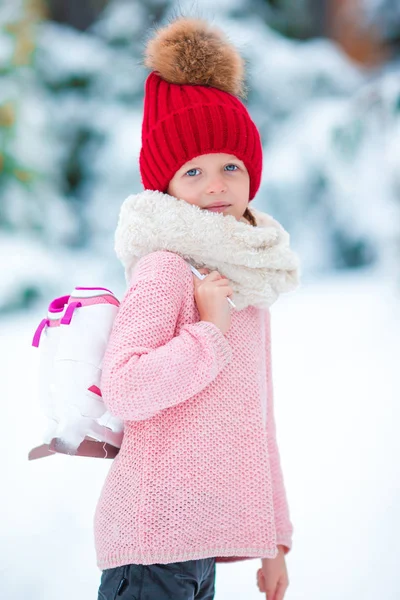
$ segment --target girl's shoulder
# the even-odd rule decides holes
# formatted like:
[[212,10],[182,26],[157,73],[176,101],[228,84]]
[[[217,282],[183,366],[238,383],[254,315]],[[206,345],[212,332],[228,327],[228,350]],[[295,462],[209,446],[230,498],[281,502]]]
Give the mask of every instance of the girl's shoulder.
[[190,285],[193,285],[191,270],[189,264],[179,255],[173,252],[166,250],[158,250],[147,254],[139,259],[133,272],[130,286],[141,281],[154,282],[160,285],[163,285],[170,289],[176,290],[186,288]]

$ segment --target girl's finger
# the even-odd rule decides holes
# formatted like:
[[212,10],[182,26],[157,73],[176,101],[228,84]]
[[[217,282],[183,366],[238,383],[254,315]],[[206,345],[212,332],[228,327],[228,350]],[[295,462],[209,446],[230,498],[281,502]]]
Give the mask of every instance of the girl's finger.
[[213,271],[205,274],[207,275],[209,281],[215,282],[220,280],[222,277],[217,271]]
[[261,567],[257,572],[257,584],[260,592],[266,592],[265,580]]
[[209,274],[210,270],[209,272],[209,269],[205,268],[199,268],[201,269],[196,269],[202,274],[207,274],[205,275]]
[[275,590],[271,588],[272,589],[266,589],[266,600],[275,600]]
[[280,580],[277,585],[277,588],[276,588],[274,600],[283,600],[286,590],[288,586],[286,584],[284,580]]

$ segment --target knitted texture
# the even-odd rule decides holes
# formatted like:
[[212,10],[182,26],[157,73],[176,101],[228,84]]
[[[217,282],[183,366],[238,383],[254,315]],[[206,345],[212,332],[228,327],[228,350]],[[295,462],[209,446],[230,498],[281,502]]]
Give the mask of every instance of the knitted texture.
[[146,80],[142,129],[142,146],[140,154],[139,163],[142,180],[145,189],[166,192],[170,181],[183,164],[197,156],[209,153],[231,153],[244,162],[249,174],[250,180],[249,200],[253,199],[259,189],[262,169],[262,147],[259,133],[244,104],[232,94],[215,88],[199,85],[178,85],[165,81],[153,71]]
[[274,419],[269,310],[250,306],[240,311],[232,311],[231,327],[225,335],[212,322],[200,321],[194,297],[193,276],[187,263],[177,254],[167,251],[156,251],[139,259],[128,289],[120,305],[104,358],[101,385],[104,403],[111,414],[124,420],[125,430],[121,450],[110,466],[93,518],[98,568],[103,569],[130,564],[166,563],[211,557],[222,562],[277,556],[277,543],[291,549],[293,528],[291,524],[277,445]]

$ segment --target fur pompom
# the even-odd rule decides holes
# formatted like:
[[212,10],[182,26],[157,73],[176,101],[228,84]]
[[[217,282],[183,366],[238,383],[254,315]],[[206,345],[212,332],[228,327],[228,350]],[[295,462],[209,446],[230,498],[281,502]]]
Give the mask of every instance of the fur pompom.
[[148,42],[145,53],[145,66],[156,72],[167,82],[176,84],[205,85],[217,88],[236,96],[244,96],[244,61],[234,46],[230,44],[222,32],[205,21],[198,19],[180,18],[157,32],[154,38]]

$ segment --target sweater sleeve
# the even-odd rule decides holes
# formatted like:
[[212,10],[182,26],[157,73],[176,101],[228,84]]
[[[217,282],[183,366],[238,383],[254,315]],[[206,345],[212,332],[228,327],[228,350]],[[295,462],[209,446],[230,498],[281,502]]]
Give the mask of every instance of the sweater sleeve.
[[211,322],[203,321],[183,325],[178,335],[175,335],[176,324],[185,296],[193,286],[191,271],[182,257],[171,252],[157,251],[147,255],[138,261],[129,287],[120,305],[108,342],[102,365],[101,388],[104,403],[110,413],[124,421],[138,421],[148,419],[165,409],[181,403],[200,392],[217,377],[219,373],[232,359],[231,347],[221,330]]
[[270,459],[271,470],[273,489],[273,499],[275,518],[275,523],[277,538],[277,545],[283,545],[285,554],[291,550],[292,544],[293,526],[290,520],[290,516],[280,458],[276,435],[276,427],[274,411],[274,398],[272,374],[271,343],[271,322],[270,309],[266,310],[266,343],[267,365],[267,418],[268,448]]

